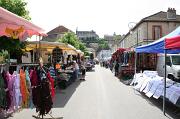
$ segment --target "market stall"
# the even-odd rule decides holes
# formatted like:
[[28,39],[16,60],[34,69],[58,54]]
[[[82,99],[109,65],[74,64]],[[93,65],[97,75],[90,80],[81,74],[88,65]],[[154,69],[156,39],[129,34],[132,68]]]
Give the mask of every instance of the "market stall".
[[[42,57],[44,62],[45,63],[49,63],[56,62],[58,61],[56,60],[61,61],[63,56],[64,60],[67,60],[69,54],[70,55],[77,55],[78,53],[76,49],[72,45],[58,42],[39,41],[29,41],[27,46],[26,47],[27,54],[29,51],[29,57],[25,57],[25,55],[23,58],[25,63],[26,62],[30,60],[28,59],[32,59],[33,60],[29,62],[35,62],[37,61],[36,56],[37,53],[40,52],[41,52],[41,56],[44,56]],[[58,56],[59,59],[55,58]],[[30,54],[31,51],[31,56]]]
[[135,49],[136,53],[164,53],[165,55],[165,73],[164,86],[163,105],[163,112],[165,115],[165,106],[166,90],[166,54],[169,53],[180,53],[180,27],[177,28],[173,31],[167,35],[154,42],[147,45],[142,46],[138,47]]
[[28,37],[31,37],[32,35],[45,36],[46,34],[44,30],[38,26],[37,26],[29,21],[12,13],[1,7],[0,8],[0,36],[4,36],[11,37],[15,39],[19,38],[20,40],[24,40]]
[[[16,65],[16,69],[11,73],[9,70],[4,68],[10,65],[11,67],[11,64],[0,64],[1,71],[0,80],[0,113],[3,112],[6,118],[7,114],[11,114],[15,112],[21,108],[31,108],[35,107],[38,114],[38,115],[43,117],[46,114],[48,114],[52,107],[53,103],[52,101],[55,93],[54,91],[53,80],[43,65],[43,64],[42,60],[38,60],[40,64],[33,65],[20,64]],[[0,7],[0,35],[9,40],[14,40],[14,39],[22,41],[26,40],[28,36],[29,37],[30,37],[34,35],[38,35],[40,40],[41,36],[45,36],[46,34],[44,30],[23,18],[16,15]],[[9,36],[12,39],[8,39]],[[5,117],[0,117],[0,118],[4,118]]]
[[123,80],[127,80],[132,79],[132,78],[134,74],[134,60],[135,58],[134,53],[135,55],[134,49],[129,48],[127,49],[123,52],[123,64],[120,66],[122,67],[120,73],[119,71],[120,75],[120,78]]

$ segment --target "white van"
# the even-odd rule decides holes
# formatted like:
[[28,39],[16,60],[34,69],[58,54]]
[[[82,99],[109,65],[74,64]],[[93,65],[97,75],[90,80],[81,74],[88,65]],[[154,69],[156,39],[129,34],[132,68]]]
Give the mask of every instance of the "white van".
[[[167,72],[167,77],[173,80],[179,80],[180,82],[180,54],[167,54],[167,60],[166,64]],[[165,69],[164,71],[165,65],[165,55],[163,54],[158,54],[157,57],[157,71],[160,76],[164,76],[164,73]]]

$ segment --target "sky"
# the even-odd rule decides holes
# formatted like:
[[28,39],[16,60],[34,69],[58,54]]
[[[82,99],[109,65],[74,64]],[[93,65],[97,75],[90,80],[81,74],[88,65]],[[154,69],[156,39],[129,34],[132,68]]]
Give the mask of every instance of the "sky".
[[79,32],[80,31],[89,31],[94,30],[101,38],[105,35],[113,35],[114,33],[122,35],[122,34],[126,34],[129,30],[128,24],[131,22],[137,23],[143,18],[156,13],[160,11],[164,11],[166,12],[169,7],[176,9],[176,13],[180,15],[180,0],[24,0],[28,3],[27,8],[30,13],[31,21],[35,24],[43,28],[47,32],[60,25],[62,25],[75,32],[77,28]]

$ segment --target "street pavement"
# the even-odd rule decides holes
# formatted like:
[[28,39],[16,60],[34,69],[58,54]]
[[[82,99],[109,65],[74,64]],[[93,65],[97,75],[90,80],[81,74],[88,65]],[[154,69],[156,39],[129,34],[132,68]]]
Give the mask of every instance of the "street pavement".
[[[172,108],[168,112],[167,116],[164,116],[162,112],[162,100],[150,99],[134,90],[132,86],[128,86],[124,84],[117,78],[114,75],[110,70],[96,65],[94,71],[87,72],[86,77],[86,81],[77,81],[70,85],[67,89],[63,90],[56,90],[56,97],[54,102],[54,106],[51,114],[54,118],[59,119],[172,119],[179,118],[173,112],[176,108],[172,104],[168,104],[168,108]],[[35,109],[24,109],[12,115],[9,119],[33,119],[32,115],[37,115]],[[45,119],[50,118],[50,114],[44,117]]]

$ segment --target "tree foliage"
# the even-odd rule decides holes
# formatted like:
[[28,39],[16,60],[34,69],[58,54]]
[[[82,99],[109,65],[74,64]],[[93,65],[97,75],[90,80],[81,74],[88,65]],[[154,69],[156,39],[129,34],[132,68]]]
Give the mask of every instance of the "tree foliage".
[[87,52],[87,49],[84,43],[80,42],[79,45],[79,49],[83,52]]
[[[17,61],[21,60],[21,56],[22,56],[25,50],[24,50],[26,46],[26,42],[22,42],[18,39],[15,39],[9,38],[5,36],[1,37],[0,38],[0,51],[5,50],[7,50],[10,54],[12,56],[10,57],[14,59],[15,58],[19,60]],[[29,13],[29,12],[30,11],[26,10],[26,7],[27,3],[22,0],[0,0],[0,6],[15,14],[24,18],[28,20],[30,20]]]
[[2,37],[0,37],[0,51],[5,50],[9,52],[11,56],[12,59],[18,59],[19,62],[18,63],[22,62],[21,61],[21,57],[24,53],[26,46],[27,42],[22,42],[18,39],[14,39],[4,36]]
[[15,14],[24,18],[28,20],[30,20],[31,19],[29,15],[29,12],[26,8],[27,2],[26,2],[23,0],[0,0],[0,6]]
[[58,40],[61,42],[69,44],[73,46],[77,49],[79,49],[79,42],[77,37],[74,33],[70,32],[66,32],[68,33],[65,33],[64,37]]
[[60,39],[59,38],[59,42],[61,42],[69,44],[75,47],[75,48],[80,50],[85,53],[86,51],[87,53],[87,49],[84,43],[82,43],[74,33],[70,32],[66,33],[65,33],[64,37]]
[[105,50],[110,49],[108,43],[104,40],[106,39],[99,39],[99,43],[98,41],[99,46],[99,50],[100,50],[107,49]]

